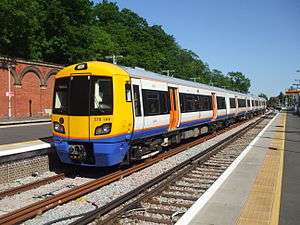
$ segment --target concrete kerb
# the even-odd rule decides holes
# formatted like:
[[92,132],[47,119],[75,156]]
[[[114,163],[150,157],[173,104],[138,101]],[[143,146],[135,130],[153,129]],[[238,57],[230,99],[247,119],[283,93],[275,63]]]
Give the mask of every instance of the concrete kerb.
[[51,122],[51,120],[49,119],[39,119],[33,120],[29,119],[27,120],[23,120],[17,121],[19,120],[5,121],[0,121],[0,128],[5,126],[6,127],[14,125],[32,124],[45,123]]

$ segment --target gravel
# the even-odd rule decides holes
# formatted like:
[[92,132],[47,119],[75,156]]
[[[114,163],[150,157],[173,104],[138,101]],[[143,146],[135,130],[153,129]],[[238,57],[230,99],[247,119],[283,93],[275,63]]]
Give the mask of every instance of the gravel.
[[[74,186],[78,186],[86,182],[91,180],[92,179],[78,177],[74,179],[68,178],[51,183],[19,194],[7,197],[4,198],[0,200],[0,216],[4,214],[13,210],[15,210],[33,203],[44,199],[58,193],[65,191],[74,187]],[[28,183],[35,181],[29,178],[24,178],[26,179],[22,179],[22,184],[25,184],[25,180]],[[53,176],[51,175],[55,175],[55,173],[46,173],[48,174],[42,177],[44,178],[48,176],[48,175]],[[41,176],[40,179],[42,178]]]
[[[95,206],[90,203],[93,203],[100,207],[123,195],[148,181],[156,177],[162,173],[174,167],[180,163],[190,158],[230,135],[246,126],[253,121],[248,121],[240,126],[221,134],[216,137],[201,144],[191,148],[172,157],[164,160],[141,171],[135,173],[131,175],[120,180],[103,187],[83,197],[78,200],[74,201],[68,203],[50,210],[39,216],[33,219],[27,221],[23,224],[29,225],[44,224],[66,216],[81,214],[90,210],[95,209]],[[74,219],[61,221],[55,224],[67,224],[75,220]],[[184,203],[191,203],[187,201],[184,201]]]
[[32,176],[15,180],[9,183],[4,183],[0,184],[0,190],[1,192],[15,187],[30,183],[34,182],[38,180],[45,179],[43,178],[49,177],[55,175],[55,173],[53,172],[44,172],[46,173],[39,174],[36,176]]

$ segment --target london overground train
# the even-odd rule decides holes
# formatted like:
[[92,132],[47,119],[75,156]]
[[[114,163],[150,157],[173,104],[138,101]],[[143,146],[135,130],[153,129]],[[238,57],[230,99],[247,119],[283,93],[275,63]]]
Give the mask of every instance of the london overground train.
[[60,159],[63,163],[98,167],[112,166],[145,158],[161,152],[165,147],[175,143],[179,143],[184,139],[192,138],[211,131],[223,126],[227,126],[241,119],[248,118],[264,112],[267,102],[261,98],[224,89],[162,75],[139,68],[130,68],[107,63],[94,61],[69,66],[59,71],[55,78],[52,121],[54,146]]

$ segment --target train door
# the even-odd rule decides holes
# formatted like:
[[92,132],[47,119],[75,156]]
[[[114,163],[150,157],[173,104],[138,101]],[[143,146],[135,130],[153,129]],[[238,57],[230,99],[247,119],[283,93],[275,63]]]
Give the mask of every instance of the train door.
[[142,98],[141,87],[141,83],[140,79],[134,79],[134,77],[131,81],[132,87],[133,99],[133,103],[134,121],[134,130],[142,130],[144,127],[144,120],[143,111],[143,107],[140,107],[143,105]]
[[213,111],[212,120],[215,120],[217,117],[218,111],[217,104],[217,100],[216,93],[212,93],[212,109]]
[[168,87],[168,91],[170,99],[170,115],[169,130],[172,130],[177,128],[179,121],[179,110],[178,93],[178,89],[173,87]]

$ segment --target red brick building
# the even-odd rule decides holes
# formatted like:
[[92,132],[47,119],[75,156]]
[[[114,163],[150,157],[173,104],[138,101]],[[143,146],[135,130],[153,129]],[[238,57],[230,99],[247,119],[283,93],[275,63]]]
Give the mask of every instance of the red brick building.
[[[16,60],[0,57],[0,119],[9,118],[9,110],[12,118],[40,117],[49,116],[51,112],[54,78],[54,76],[63,66],[53,64],[38,62],[31,62],[23,60]],[[9,80],[9,73],[10,75],[10,83]]]

